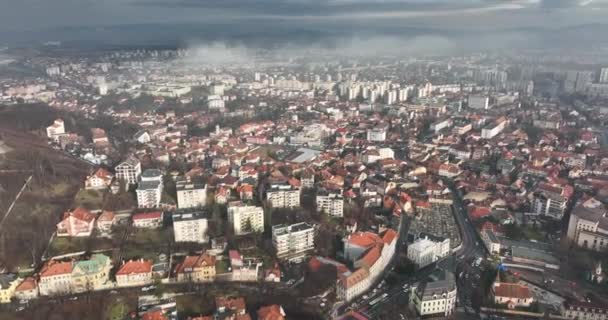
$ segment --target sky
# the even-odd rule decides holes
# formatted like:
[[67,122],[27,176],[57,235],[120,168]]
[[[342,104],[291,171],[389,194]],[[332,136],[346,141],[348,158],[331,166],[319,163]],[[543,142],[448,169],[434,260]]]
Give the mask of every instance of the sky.
[[261,46],[348,43],[379,38],[399,41],[428,38],[436,42],[455,39],[468,46],[487,42],[490,47],[527,44],[540,41],[556,41],[561,33],[563,42],[580,41],[591,36],[603,39],[608,23],[608,0],[0,0],[0,44],[26,43],[40,41],[53,41],[116,44],[151,44],[226,43],[230,45]]

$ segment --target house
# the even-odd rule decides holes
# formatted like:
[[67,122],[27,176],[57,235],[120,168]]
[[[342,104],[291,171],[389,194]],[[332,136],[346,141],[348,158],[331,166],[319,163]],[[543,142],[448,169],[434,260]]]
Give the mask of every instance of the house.
[[138,213],[133,215],[132,218],[133,222],[133,226],[137,228],[153,229],[160,228],[163,224],[163,212],[159,211],[153,211],[155,212]]
[[260,307],[257,312],[258,320],[285,320],[286,315],[283,309],[280,305],[268,305],[270,306],[266,306]]
[[39,273],[39,279],[38,286],[40,295],[45,296],[59,295],[71,293],[72,287],[72,278],[73,262],[63,262],[55,260],[50,260],[45,263]]
[[153,282],[152,275],[152,269],[153,265],[152,261],[142,259],[138,260],[130,260],[122,264],[118,270],[116,274],[116,282],[118,287],[141,286],[149,284]]
[[264,281],[269,282],[280,282],[281,278],[281,271],[278,263],[275,263],[272,268],[266,269],[265,272]]
[[65,128],[64,121],[61,119],[56,119],[51,126],[50,126],[46,128],[47,136],[47,137],[56,141],[58,141],[59,137],[60,137],[66,133]]
[[215,266],[216,262],[216,258],[206,253],[204,253],[198,256],[187,256],[182,263],[177,265],[176,270],[177,280],[181,282],[189,281],[194,282],[206,282],[215,280],[216,270]]
[[230,297],[220,296],[215,299],[216,307],[216,311],[214,315],[215,319],[236,320],[251,320],[251,316],[247,313],[245,299],[242,297]]
[[75,262],[73,266],[72,275],[72,292],[84,292],[94,290],[98,290],[103,288],[110,284],[109,275],[110,277],[110,271],[112,267],[111,260],[108,256],[101,254],[93,254],[89,259]]
[[151,140],[150,134],[145,130],[139,130],[133,137],[133,139],[138,142],[144,144],[150,142]]
[[116,216],[114,212],[110,211],[103,211],[98,218],[96,222],[97,230],[100,234],[110,234],[113,226],[116,222]]
[[533,300],[533,296],[531,290],[526,286],[521,284],[515,283],[507,283],[495,281],[493,285],[492,289],[494,296],[494,302],[497,304],[506,304],[509,309],[513,309],[517,307],[528,307],[532,304]]
[[8,273],[10,274],[0,274],[0,304],[6,303],[10,303],[13,296],[17,287],[21,282],[21,281],[16,274]]
[[245,260],[240,253],[236,250],[230,250],[229,255],[230,263],[232,271],[232,281],[258,281],[259,268],[263,265],[258,261],[252,261],[255,259],[249,259]]
[[103,168],[98,168],[94,173],[86,178],[85,183],[85,189],[90,190],[100,190],[108,188],[111,184],[113,179],[113,175],[107,170]]
[[26,277],[16,288],[14,294],[15,297],[20,300],[29,300],[34,299],[38,297],[38,283],[34,277]]
[[57,229],[57,237],[87,237],[91,236],[94,227],[95,221],[96,216],[88,210],[84,208],[79,207],[71,211],[65,212],[62,221],[56,225]]
[[130,156],[124,161],[115,167],[116,177],[119,180],[124,181],[127,185],[134,185],[138,182],[139,178],[142,174],[141,163],[137,158]]

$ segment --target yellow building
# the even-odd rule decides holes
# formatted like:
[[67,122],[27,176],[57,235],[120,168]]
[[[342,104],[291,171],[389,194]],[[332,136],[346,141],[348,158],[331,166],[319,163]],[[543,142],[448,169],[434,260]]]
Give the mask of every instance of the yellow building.
[[178,265],[176,271],[178,281],[186,281],[199,282],[212,281],[215,279],[216,271],[215,266],[216,258],[205,253],[199,256],[187,256],[182,264]]
[[100,289],[109,282],[109,275],[112,267],[110,258],[102,254],[94,254],[87,260],[75,262],[72,272],[72,287],[74,292],[82,292]]
[[16,274],[0,274],[0,303],[10,303],[13,296],[16,288],[21,281]]

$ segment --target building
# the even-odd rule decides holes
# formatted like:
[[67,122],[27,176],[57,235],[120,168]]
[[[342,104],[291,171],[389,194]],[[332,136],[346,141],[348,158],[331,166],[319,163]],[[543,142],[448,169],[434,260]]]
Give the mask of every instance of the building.
[[602,204],[587,202],[578,205],[571,211],[568,227],[567,236],[570,241],[577,246],[597,251],[604,251],[608,246],[608,211]]
[[244,297],[229,297],[221,296],[215,298],[216,311],[212,319],[238,320],[252,320],[251,316],[247,313],[246,308],[246,303]]
[[352,263],[353,269],[339,270],[338,279],[336,286],[336,294],[339,299],[343,301],[349,301],[369,290],[387,268],[394,255],[398,236],[396,232],[392,229],[388,229],[379,234],[368,232],[359,232],[351,234],[343,240],[344,244],[344,258]]
[[322,189],[317,192],[316,199],[317,210],[325,213],[331,216],[336,217],[343,217],[344,198],[340,192],[330,192],[326,190]]
[[160,228],[163,224],[163,212],[159,211],[154,212],[138,213],[132,216],[133,223],[133,227],[138,228],[153,229]]
[[210,240],[207,235],[208,229],[208,223],[207,214],[202,211],[196,211],[192,212],[177,212],[172,215],[175,242],[187,242],[206,243]]
[[471,94],[468,98],[468,104],[469,108],[475,109],[478,110],[485,110],[489,109],[489,100],[490,100],[488,96],[472,95]]
[[59,137],[60,137],[66,133],[64,123],[65,122],[61,119],[56,119],[51,126],[50,126],[46,128],[47,136],[49,139],[53,139],[54,141],[58,141]]
[[207,282],[215,280],[216,270],[215,266],[216,264],[216,258],[206,253],[204,253],[198,256],[187,256],[182,263],[177,265],[176,269],[177,281],[184,282],[188,281],[193,282]]
[[602,69],[601,67],[599,78],[599,83],[608,83],[608,67],[603,67]]
[[141,176],[141,180],[138,185],[136,192],[137,196],[138,208],[155,208],[160,205],[163,189],[162,173],[157,169],[147,169]]
[[116,178],[123,181],[128,185],[133,185],[137,184],[142,173],[141,166],[141,162],[137,159],[133,157],[126,158],[126,160],[115,167]]
[[294,208],[300,206],[300,190],[295,188],[288,184],[283,184],[279,185],[273,185],[267,192],[266,196],[269,203],[271,207],[276,208]]
[[264,232],[264,211],[262,207],[244,205],[241,201],[237,201],[229,203],[228,212],[228,222],[232,225],[235,235],[240,235],[255,232]]
[[176,183],[177,197],[177,204],[179,209],[184,209],[188,208],[201,207],[205,206],[207,203],[207,185],[200,183],[194,183],[187,181],[179,181]]
[[538,250],[525,247],[521,246],[512,246],[511,251],[511,257],[512,261],[518,264],[529,265],[535,267],[555,270],[559,270],[561,264],[560,260],[555,257],[544,250]]
[[568,185],[564,186],[556,185],[551,185],[547,183],[540,183],[537,187],[533,195],[532,206],[532,212],[552,218],[557,220],[561,220],[566,210],[569,201],[574,192],[573,186]]
[[36,299],[38,296],[38,283],[34,277],[26,277],[16,288],[14,294],[15,297],[20,300],[27,300]]
[[386,139],[388,131],[388,126],[384,125],[377,125],[379,126],[373,128],[367,129],[366,136],[367,136],[367,140],[373,142],[384,142]]
[[305,170],[301,175],[301,177],[300,179],[302,188],[313,188],[315,183],[315,178],[314,171]]
[[270,305],[268,306],[264,306],[259,308],[257,312],[257,319],[260,320],[284,320],[286,319],[286,315],[283,309],[280,305]]
[[0,304],[10,303],[13,296],[14,296],[16,289],[21,282],[21,279],[15,274],[10,273],[8,274],[0,274]]
[[608,306],[592,303],[581,301],[569,300],[565,301],[561,308],[561,315],[567,319],[588,320],[608,320]]
[[72,292],[85,292],[109,287],[110,283],[109,277],[112,267],[111,260],[109,257],[102,254],[94,254],[88,259],[74,262],[72,272]]
[[416,264],[417,268],[422,268],[447,256],[451,253],[450,248],[450,238],[441,238],[437,237],[431,240],[427,235],[427,237],[418,239],[412,244],[407,247],[407,256],[409,260]]
[[102,168],[98,168],[94,173],[86,178],[85,183],[85,189],[90,190],[102,190],[108,188],[111,184],[113,179],[113,175],[107,170]]
[[508,119],[503,116],[502,116],[481,130],[481,137],[484,139],[491,139],[500,133],[505,129],[508,124]]
[[99,216],[97,219],[96,224],[97,231],[102,235],[110,235],[111,233],[112,228],[114,225],[116,221],[116,216],[114,212],[110,211],[103,211]]
[[513,309],[517,307],[529,307],[532,303],[534,299],[531,290],[526,286],[521,284],[515,283],[506,283],[495,281],[492,287],[492,291],[494,296],[494,301],[496,304],[505,305],[510,309]]
[[447,317],[453,314],[457,295],[457,286],[453,274],[445,271],[443,279],[430,282],[421,282],[417,287],[412,290],[412,301],[415,307],[417,314],[422,317],[432,316],[439,317]]
[[500,254],[501,244],[492,230],[482,230],[480,234],[482,240],[487,249],[490,254]]
[[302,261],[308,254],[314,250],[314,242],[315,230],[314,226],[304,222],[288,225],[276,225],[272,227],[272,240],[273,246],[276,250],[276,254],[279,259],[297,262]]
[[246,259],[236,250],[229,250],[229,254],[230,264],[232,272],[232,281],[259,281],[259,271],[262,266],[262,261],[258,259],[252,258]]
[[39,280],[38,284],[39,290],[39,294],[43,296],[62,295],[71,293],[72,289],[72,278],[73,262],[62,262],[55,260],[50,260],[44,264],[39,273]]
[[140,259],[141,260],[130,260],[122,264],[118,270],[116,274],[116,283],[118,287],[141,286],[147,285],[153,282],[152,273],[152,269],[153,265],[152,261]]
[[94,229],[96,216],[88,210],[81,207],[79,207],[71,211],[65,212],[62,221],[56,225],[57,229],[56,235],[59,237],[90,237]]

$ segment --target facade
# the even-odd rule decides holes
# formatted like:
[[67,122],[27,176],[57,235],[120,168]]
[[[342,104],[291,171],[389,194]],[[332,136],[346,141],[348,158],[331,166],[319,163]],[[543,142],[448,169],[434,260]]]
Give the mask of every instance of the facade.
[[509,309],[513,309],[517,307],[528,307],[532,304],[533,300],[533,296],[530,289],[527,286],[515,283],[502,283],[497,281],[493,285],[492,289],[494,296],[494,303],[503,305],[506,304]]
[[480,234],[482,240],[487,249],[490,254],[500,254],[501,245],[500,242],[492,230],[483,230]]
[[154,169],[149,169],[144,171],[142,175],[136,191],[137,196],[138,208],[157,208],[160,204],[163,188],[162,174],[161,174],[160,170]]
[[272,242],[276,252],[276,254],[279,259],[297,262],[302,261],[308,254],[314,250],[314,240],[315,230],[314,226],[304,222],[290,225],[276,225],[272,227]]
[[300,206],[300,190],[294,188],[290,185],[286,184],[287,185],[275,185],[270,188],[267,192],[267,199],[271,207],[276,208],[294,208]]
[[159,211],[154,212],[140,213],[132,215],[133,224],[132,225],[137,228],[153,229],[160,228],[163,224],[163,213]]
[[112,266],[110,258],[102,254],[93,254],[89,259],[75,262],[73,266],[72,275],[72,292],[83,292],[102,289],[110,284],[109,277]]
[[123,181],[128,185],[133,185],[137,184],[142,173],[141,164],[139,160],[133,157],[126,158],[126,160],[115,167],[116,178]]
[[179,181],[176,183],[177,197],[177,204],[179,209],[193,208],[198,207],[202,207],[206,205],[207,201],[207,187],[205,184],[193,183],[185,181]]
[[608,320],[608,307],[592,303],[571,300],[563,303],[561,310],[561,315],[567,319],[588,320]]
[[94,229],[96,216],[88,210],[81,207],[79,207],[71,211],[65,212],[62,221],[56,225],[57,229],[56,235],[59,237],[90,237]]
[[182,263],[177,266],[176,269],[177,280],[181,282],[191,281],[192,282],[206,282],[215,280],[216,270],[215,266],[216,262],[216,258],[206,253],[198,256],[187,256]]
[[339,299],[343,301],[350,301],[370,289],[374,283],[382,274],[386,269],[391,260],[394,255],[397,241],[397,234],[393,229],[388,229],[379,234],[370,232],[358,232],[351,235],[344,239],[344,258],[353,263],[353,270],[339,270],[338,281],[336,285],[336,294]]
[[183,213],[177,212],[172,215],[174,232],[175,242],[187,242],[206,243],[210,240],[207,235],[208,227],[208,221],[206,213],[201,211],[197,211],[193,212]]
[[47,136],[50,139],[54,139],[52,140],[58,141],[59,137],[65,134],[66,133],[64,123],[65,122],[61,119],[56,119],[51,126],[50,126],[46,128]]
[[21,282],[21,281],[16,274],[0,274],[0,304],[10,303],[13,296],[14,296],[16,289]]
[[123,263],[116,273],[116,282],[118,287],[141,286],[150,284],[153,280],[152,275],[152,267],[153,265],[151,261],[147,260],[139,259],[141,260],[131,260]]
[[504,116],[499,118],[495,121],[484,128],[482,129],[481,133],[481,137],[484,139],[491,139],[498,135],[499,134],[505,129],[508,124],[508,121]]
[[580,247],[586,248],[597,251],[605,250],[608,246],[608,211],[602,204],[578,204],[572,211],[570,217],[567,234],[568,239],[574,244]]
[[457,288],[456,283],[452,274],[446,271],[444,279],[431,282],[423,282],[417,287],[412,290],[412,301],[415,307],[417,314],[422,317],[430,316],[441,317],[447,317],[453,315],[457,294]]
[[373,128],[367,129],[366,136],[367,134],[367,140],[373,142],[381,142],[385,141],[387,136],[388,128],[387,126],[381,126],[383,125]]
[[340,192],[329,192],[325,190],[319,190],[316,196],[316,200],[317,210],[326,213],[331,216],[338,217],[343,217],[344,198]]
[[242,202],[230,202],[228,209],[228,222],[232,225],[235,235],[240,235],[252,232],[264,232],[264,211],[262,207],[244,205]]
[[39,274],[39,279],[38,286],[40,295],[45,296],[62,295],[71,293],[72,289],[72,280],[73,262],[62,262],[54,260],[50,260],[44,264]]
[[563,187],[550,185],[546,183],[540,183],[533,196],[532,207],[532,211],[537,214],[546,216],[557,220],[561,220],[564,214],[568,204],[568,202],[574,191],[572,187],[568,185]]
[[429,239],[429,237],[419,239],[412,244],[408,246],[407,252],[407,256],[409,260],[416,264],[417,268],[422,268],[447,256],[451,253],[450,248],[450,238],[441,238]]
[[20,300],[29,300],[34,299],[38,297],[38,283],[34,277],[28,277],[22,281],[16,288],[14,294],[15,297]]

